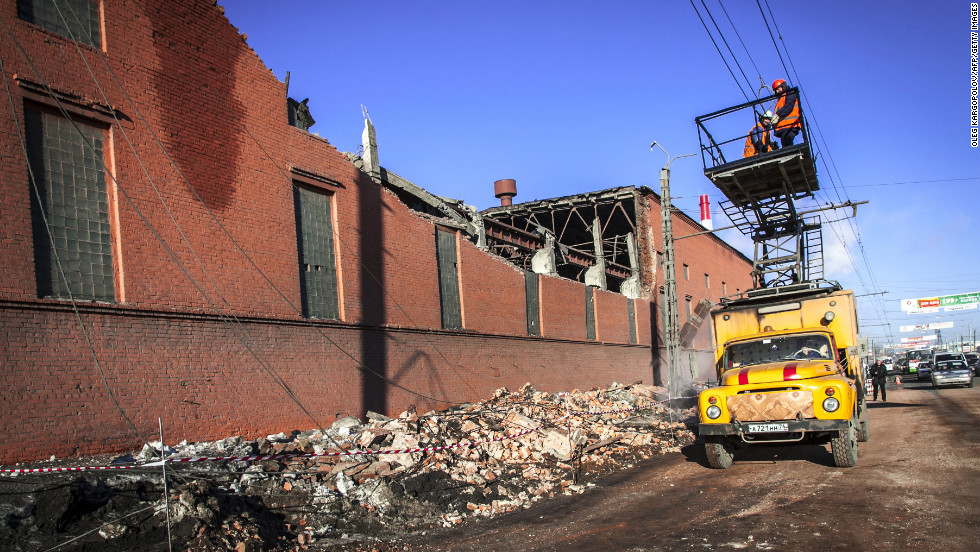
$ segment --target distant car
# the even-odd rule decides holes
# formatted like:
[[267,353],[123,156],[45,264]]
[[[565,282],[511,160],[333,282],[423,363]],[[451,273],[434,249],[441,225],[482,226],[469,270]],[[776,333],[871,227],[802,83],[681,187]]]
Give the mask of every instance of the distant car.
[[916,373],[918,381],[923,381],[930,380],[931,373],[932,369],[932,365],[928,362],[919,362]]
[[945,360],[937,363],[931,374],[931,379],[934,389],[940,386],[961,385],[968,387],[973,387],[973,374],[966,362],[962,360]]
[[975,376],[980,376],[980,354],[976,353],[965,353],[964,356],[966,359],[968,366],[972,369]]
[[882,362],[885,367],[887,375],[891,375],[899,371],[898,367],[894,365],[891,360],[886,360]]

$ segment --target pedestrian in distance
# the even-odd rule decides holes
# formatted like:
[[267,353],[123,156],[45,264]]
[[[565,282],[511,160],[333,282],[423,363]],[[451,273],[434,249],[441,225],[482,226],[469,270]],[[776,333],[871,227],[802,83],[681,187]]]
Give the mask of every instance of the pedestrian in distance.
[[877,401],[878,392],[880,387],[880,389],[883,402],[887,402],[886,391],[887,371],[882,361],[879,361],[873,365],[870,372],[873,386],[873,401]]
[[781,147],[785,148],[793,144],[795,137],[802,131],[799,96],[795,90],[791,92],[784,79],[776,79],[772,85],[772,90],[778,97],[775,115],[772,122],[775,126],[774,134],[780,141]]
[[772,127],[771,120],[773,115],[770,110],[758,115],[758,121],[748,134],[745,143],[743,158],[745,158],[766,153],[775,149],[770,133]]

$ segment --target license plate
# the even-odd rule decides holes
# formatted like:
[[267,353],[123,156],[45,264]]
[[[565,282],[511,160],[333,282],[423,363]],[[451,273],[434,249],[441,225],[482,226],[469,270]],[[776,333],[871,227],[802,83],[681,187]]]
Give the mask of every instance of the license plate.
[[750,433],[781,432],[788,432],[788,423],[771,423],[769,424],[749,424],[748,429]]

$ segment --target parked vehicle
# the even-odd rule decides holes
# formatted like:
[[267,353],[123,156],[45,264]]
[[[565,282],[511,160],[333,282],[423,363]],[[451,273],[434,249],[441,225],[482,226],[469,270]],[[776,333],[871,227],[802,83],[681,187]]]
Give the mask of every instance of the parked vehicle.
[[945,360],[937,363],[931,375],[932,387],[937,388],[940,386],[963,385],[969,387],[973,387],[973,374],[966,362],[961,360]]

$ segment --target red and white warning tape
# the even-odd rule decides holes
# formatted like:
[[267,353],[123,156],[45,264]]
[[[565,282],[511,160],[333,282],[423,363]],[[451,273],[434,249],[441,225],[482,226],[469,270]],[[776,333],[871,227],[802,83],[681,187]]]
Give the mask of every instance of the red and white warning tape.
[[96,466],[76,467],[41,468],[27,469],[0,469],[0,473],[14,473],[18,474],[37,473],[73,472],[100,470],[119,470],[143,467],[139,465],[129,464],[123,465]]

